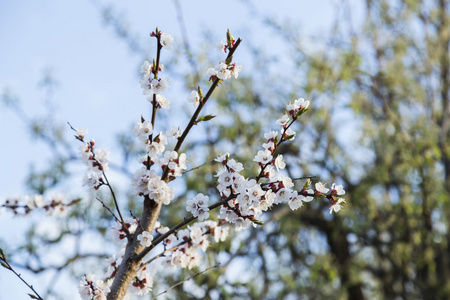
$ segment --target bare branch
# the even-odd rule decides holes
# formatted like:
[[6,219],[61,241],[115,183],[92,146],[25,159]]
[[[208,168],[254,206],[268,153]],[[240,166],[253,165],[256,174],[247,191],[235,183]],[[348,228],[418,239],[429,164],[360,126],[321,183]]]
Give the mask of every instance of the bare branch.
[[160,293],[153,298],[151,299],[153,300],[162,295],[166,293],[170,290],[194,278],[195,278],[200,275],[214,268],[220,267],[218,266],[221,264],[217,264],[215,265],[210,267],[188,278],[173,285],[166,290]]

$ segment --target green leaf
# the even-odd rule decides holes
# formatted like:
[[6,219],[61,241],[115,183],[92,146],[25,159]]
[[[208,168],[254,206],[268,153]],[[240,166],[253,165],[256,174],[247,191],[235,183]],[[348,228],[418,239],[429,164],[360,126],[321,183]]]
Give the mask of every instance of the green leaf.
[[274,143],[275,145],[278,144],[279,138],[278,140],[278,136],[277,135],[274,139]]
[[297,115],[297,118],[304,114],[304,113],[308,111],[308,108],[305,108],[297,112],[296,117]]
[[286,137],[286,139],[287,141],[293,139],[291,138],[295,137],[295,134],[291,135],[290,135]]
[[210,114],[210,115],[203,116],[198,118],[194,123],[196,125],[200,122],[208,121],[216,117],[216,116]]
[[310,186],[312,182],[310,178],[307,178],[303,187],[305,189],[306,189]]
[[40,298],[34,295],[30,294],[27,295],[29,295],[31,299],[40,299]]
[[252,222],[258,225],[262,225],[261,226],[265,224],[263,222],[259,220],[253,219]]
[[10,270],[10,267],[3,262],[0,262],[1,266],[9,270]]

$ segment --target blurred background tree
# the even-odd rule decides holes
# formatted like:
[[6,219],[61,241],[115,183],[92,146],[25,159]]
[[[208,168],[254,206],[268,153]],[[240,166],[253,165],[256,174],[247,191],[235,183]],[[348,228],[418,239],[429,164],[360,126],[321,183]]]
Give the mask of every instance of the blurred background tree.
[[[191,167],[200,166],[185,175],[186,189],[161,215],[161,223],[171,226],[185,216],[185,201],[197,192],[216,196],[213,157],[228,150],[243,162],[251,162],[262,141],[262,133],[273,127],[272,121],[282,113],[285,102],[302,96],[312,100],[312,108],[295,128],[298,133],[294,143],[280,149],[288,163],[288,173],[293,177],[312,175],[323,181],[342,183],[346,189],[347,206],[340,214],[329,215],[327,203],[314,202],[294,213],[286,207],[276,207],[266,215],[263,227],[233,234],[227,242],[215,245],[208,253],[205,266],[220,261],[222,266],[200,275],[182,289],[173,289],[169,295],[175,299],[446,299],[450,299],[450,247],[449,243],[450,187],[450,28],[449,1],[366,0],[362,11],[354,9],[349,1],[337,1],[335,15],[328,39],[313,36],[314,48],[297,27],[296,20],[278,20],[245,0],[246,7],[288,50],[283,58],[267,55],[263,45],[251,44],[251,59],[244,67],[253,70],[222,86],[208,109],[221,117],[198,128],[198,134],[184,146],[192,153]],[[59,224],[60,234],[53,239],[42,237],[30,227],[28,244],[16,249],[1,248],[17,257],[17,264],[38,273],[54,269],[55,279],[60,272],[70,270],[77,278],[98,259],[114,252],[105,247],[92,251],[77,249],[56,266],[40,258],[52,246],[57,253],[66,238],[79,245],[86,235],[100,236],[108,241],[109,216],[95,200],[84,199],[72,212],[72,216]],[[44,140],[55,152],[48,169],[31,172],[28,181],[31,190],[41,193],[73,176],[66,164],[76,158],[72,145],[49,117],[40,123],[24,118],[38,137]],[[201,75],[214,60],[210,46],[205,46],[202,53],[195,53],[187,37],[180,5],[174,0],[185,48],[172,62],[188,61],[197,67],[189,72],[169,69],[174,78],[183,79],[187,88],[195,88]],[[133,171],[130,165],[138,150],[127,130],[117,136],[124,156],[114,169],[125,178]],[[132,50],[143,56],[147,53],[106,7],[98,6],[108,22]],[[184,271],[167,277],[165,283],[154,288],[159,291],[192,275],[193,271]],[[141,207],[129,192],[122,190],[122,205],[137,212]],[[217,44],[211,34],[205,34],[205,45]],[[353,24],[356,13],[362,24]],[[247,176],[256,174],[250,167]],[[53,292],[50,284],[48,294]]]

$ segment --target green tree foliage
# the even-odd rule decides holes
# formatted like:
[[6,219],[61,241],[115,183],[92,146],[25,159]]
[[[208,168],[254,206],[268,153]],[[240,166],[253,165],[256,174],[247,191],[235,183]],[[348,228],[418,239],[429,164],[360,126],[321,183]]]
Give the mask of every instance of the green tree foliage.
[[[363,25],[356,29],[351,29],[348,9],[340,16],[332,30],[334,37],[323,51],[309,51],[301,44],[302,39],[292,27],[280,25],[274,20],[266,20],[270,26],[286,37],[285,41],[293,49],[299,73],[307,74],[305,81],[292,83],[286,78],[283,87],[285,91],[280,95],[308,93],[313,102],[315,113],[302,124],[303,133],[297,137],[298,145],[284,149],[284,154],[298,160],[299,169],[290,168],[293,175],[318,175],[322,180],[342,181],[346,187],[349,205],[343,214],[329,216],[325,206],[316,204],[303,209],[300,215],[285,208],[274,209],[263,230],[244,233],[240,244],[231,248],[229,264],[237,260],[249,274],[246,279],[230,276],[219,287],[231,299],[236,297],[281,299],[290,296],[294,299],[328,298],[339,299],[410,299],[417,298],[448,299],[450,295],[449,283],[450,267],[448,229],[450,183],[450,88],[449,61],[450,33],[449,1],[380,1],[366,1]],[[272,107],[274,98],[265,96],[264,90],[257,89],[252,97],[243,98],[256,100],[247,104],[251,110],[260,107]],[[261,120],[254,118],[252,125]],[[278,110],[268,110],[268,115]]]
[[[450,267],[448,229],[450,174],[449,162],[450,114],[449,42],[450,38],[448,1],[367,1],[364,10],[364,23],[357,29],[349,30],[348,13],[338,19],[333,30],[334,37],[325,51],[307,52],[295,35],[295,31],[272,22],[272,26],[287,36],[286,41],[295,51],[299,71],[306,74],[306,81],[292,86],[292,92],[308,91],[316,109],[313,120],[305,120],[305,136],[298,137],[300,147],[285,148],[285,154],[297,157],[303,174],[311,174],[337,181],[341,180],[347,188],[348,207],[343,214],[328,216],[324,208],[318,204],[304,209],[300,215],[283,209],[273,211],[271,223],[267,223],[263,232],[249,233],[234,255],[245,254],[253,275],[247,282],[246,291],[253,298],[283,298],[289,295],[306,299],[314,298],[353,299],[406,299],[419,298],[448,299],[450,295],[448,283]],[[310,150],[300,146],[308,141],[314,141]],[[262,97],[263,105],[272,100]]]

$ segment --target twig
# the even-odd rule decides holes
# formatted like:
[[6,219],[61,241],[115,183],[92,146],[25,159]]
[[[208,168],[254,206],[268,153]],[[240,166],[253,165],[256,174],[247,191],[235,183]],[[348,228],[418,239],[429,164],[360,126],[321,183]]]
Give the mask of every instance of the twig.
[[[104,178],[106,182],[105,185],[107,185],[111,193],[117,211],[119,215],[120,221],[121,224],[126,235],[128,240],[131,240],[131,235],[128,229],[125,225],[125,223],[118,204],[117,199],[110,183],[103,168],[102,167],[101,171]],[[93,150],[93,146],[89,145],[89,150],[92,155],[92,160],[94,160],[100,167],[101,163],[96,159],[95,154]],[[85,143],[84,138],[83,136],[75,136],[80,142]],[[67,122],[70,127],[73,131],[77,132],[77,130],[68,122]]]
[[32,298],[42,300],[44,300],[38,293],[34,288],[33,286],[29,284],[22,278],[21,274],[17,273],[11,266],[7,261],[5,256],[2,250],[0,248],[0,261],[2,262],[1,265],[5,268],[13,272],[25,285],[33,291],[34,295],[30,294],[27,294]]
[[[186,137],[190,131],[192,127],[196,124],[196,121],[202,109],[216,88],[222,80],[216,77],[213,82],[208,91],[199,104],[196,110],[192,116],[188,124],[179,138],[178,136],[178,141],[174,149],[175,153],[179,151]],[[235,43],[233,47],[229,49],[229,52],[225,61],[230,61],[233,57],[233,55],[237,48],[240,44],[242,40],[238,38]],[[160,179],[166,181],[168,177],[169,173],[169,169],[167,165]]]
[[[113,198],[114,204],[115,202],[116,209],[119,215],[121,223],[126,234],[127,238],[127,239],[131,239],[131,235],[126,226],[119,207],[115,194],[104,171],[102,169],[102,173],[106,181],[106,185],[107,185],[110,191]],[[95,160],[95,157],[94,158]]]
[[114,217],[116,221],[120,223],[120,221],[111,209],[107,206],[106,205],[100,198],[96,197],[96,198],[102,205],[106,210],[110,212],[113,217]]
[[[317,176],[306,176],[302,177],[294,178],[292,180],[294,181],[299,180],[310,179],[317,178]],[[261,183],[261,184],[259,185],[264,186],[280,182],[279,180],[277,181]]]
[[132,218],[136,221],[137,221],[138,224],[142,231],[143,233],[145,230],[141,224],[139,219],[133,214],[132,210],[129,210],[129,212]]
[[195,69],[194,70],[195,81],[193,82],[198,82],[200,78],[200,76],[199,72],[197,68],[198,64],[192,54],[188,36],[187,34],[186,25],[184,21],[182,7],[181,9],[180,1],[176,0],[173,0],[174,3],[177,16],[177,21],[180,29],[183,42],[183,44],[186,56],[190,64],[191,68]]
[[170,287],[166,290],[160,293],[153,298],[151,299],[153,300],[162,295],[166,293],[170,290],[190,280],[195,278],[200,275],[214,268],[219,267],[220,264],[219,263],[215,265],[207,268],[204,270],[190,277],[175,284]]
[[[162,46],[160,42],[161,38],[157,27],[155,34],[155,36],[157,40],[157,49],[156,60],[156,64],[152,70],[152,71],[154,75],[154,79],[157,79],[158,77],[160,62],[160,58]],[[153,139],[153,131],[155,127],[157,108],[156,95],[157,94],[153,93],[152,104],[152,113],[151,118],[152,132],[149,137],[150,143],[152,143]],[[147,166],[147,170],[150,170],[151,165],[150,164],[150,157],[148,157]]]
[[202,164],[192,168],[188,170],[184,171],[184,173],[186,173],[199,169],[204,166],[210,163],[214,162],[214,160],[209,160],[211,161],[207,161]]

